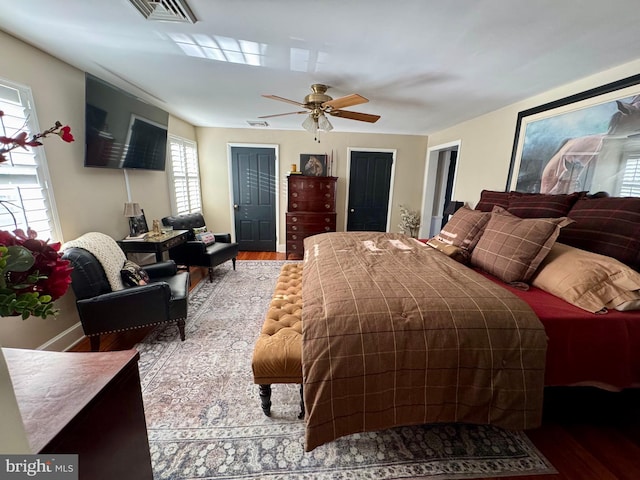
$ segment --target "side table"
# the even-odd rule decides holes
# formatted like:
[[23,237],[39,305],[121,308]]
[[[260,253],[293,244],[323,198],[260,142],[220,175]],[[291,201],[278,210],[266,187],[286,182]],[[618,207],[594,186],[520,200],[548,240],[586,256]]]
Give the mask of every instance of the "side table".
[[153,476],[138,368],[139,353],[135,350],[108,352],[56,352],[3,348],[28,441],[33,453],[57,453],[78,454],[80,480],[152,480]]
[[155,253],[157,262],[163,261],[163,252],[166,251],[187,241],[188,230],[174,230],[157,236],[149,236],[143,239],[126,239],[118,240],[117,242],[125,254],[130,253]]

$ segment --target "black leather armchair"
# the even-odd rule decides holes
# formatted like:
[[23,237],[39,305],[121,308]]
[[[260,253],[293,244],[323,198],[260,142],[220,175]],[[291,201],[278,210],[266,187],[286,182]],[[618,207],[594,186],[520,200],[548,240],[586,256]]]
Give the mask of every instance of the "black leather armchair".
[[200,241],[196,240],[193,229],[205,226],[204,216],[200,213],[194,213],[175,216],[170,216],[162,218],[162,223],[167,226],[171,226],[176,230],[189,230],[188,238],[187,242],[173,248],[169,251],[170,258],[180,265],[208,267],[209,279],[211,282],[213,278],[213,268],[231,259],[234,271],[236,266],[236,258],[238,254],[238,244],[231,241],[231,235],[228,233],[221,233],[215,234],[215,243],[208,245]]
[[189,286],[189,275],[186,271],[178,273],[175,262],[171,261],[162,262],[142,267],[150,277],[150,282],[146,285],[131,287],[126,287],[122,290],[112,291],[102,266],[93,254],[83,248],[68,248],[62,257],[72,262],[73,270],[71,274],[73,290],[76,296],[76,304],[85,335],[89,337],[92,351],[99,351],[101,334],[116,332],[176,321],[180,334],[181,340],[185,341],[185,320],[187,316],[187,309]]

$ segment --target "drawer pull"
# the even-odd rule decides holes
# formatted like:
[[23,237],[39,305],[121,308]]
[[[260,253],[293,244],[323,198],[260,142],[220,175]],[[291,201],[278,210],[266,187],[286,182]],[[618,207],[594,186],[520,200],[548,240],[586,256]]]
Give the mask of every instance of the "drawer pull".
[[292,234],[292,239],[295,240],[297,240],[298,236],[294,234],[293,236]]
[[292,206],[292,208],[296,209],[298,206],[298,204],[297,203],[293,203]]
[[295,230],[293,231],[297,230],[297,226],[293,225],[292,228],[292,230]]
[[328,209],[330,209],[331,205],[329,204],[325,204],[325,208]]
[[293,217],[290,219],[294,222],[297,222],[298,221],[297,217]]
[[330,231],[331,229],[331,227],[327,226],[325,226],[325,231]]
[[293,192],[292,195],[294,197],[298,197],[298,193],[297,192]]

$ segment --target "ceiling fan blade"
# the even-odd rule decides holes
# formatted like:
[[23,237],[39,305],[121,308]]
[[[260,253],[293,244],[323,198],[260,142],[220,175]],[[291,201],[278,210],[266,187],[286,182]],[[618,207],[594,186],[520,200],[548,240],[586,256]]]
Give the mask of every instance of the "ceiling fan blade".
[[329,111],[328,113],[333,116],[355,120],[367,122],[371,123],[375,123],[378,119],[382,118],[378,115],[375,115],[357,112],[348,111],[340,110]]
[[269,115],[257,117],[260,118],[270,118],[282,116],[297,114],[307,114],[310,112],[306,111],[299,111],[295,112],[290,112],[286,113]]
[[303,104],[299,102],[281,97],[274,95],[261,95],[265,98],[281,101],[304,107],[304,104]]
[[330,107],[335,110],[342,108],[356,105],[366,103],[370,100],[358,94],[349,95],[330,100],[322,104],[323,107]]

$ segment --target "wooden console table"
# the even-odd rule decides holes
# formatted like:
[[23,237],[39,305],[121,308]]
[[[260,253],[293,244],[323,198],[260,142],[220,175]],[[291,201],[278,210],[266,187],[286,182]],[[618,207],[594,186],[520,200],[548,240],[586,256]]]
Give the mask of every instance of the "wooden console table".
[[188,230],[174,230],[168,233],[155,236],[149,236],[143,239],[124,239],[117,242],[125,254],[130,253],[155,253],[157,262],[163,261],[163,252],[186,242],[187,238]]
[[153,476],[137,362],[140,356],[136,350],[112,352],[54,352],[3,348],[28,440],[33,453],[57,453],[78,454],[80,480],[152,480]]

